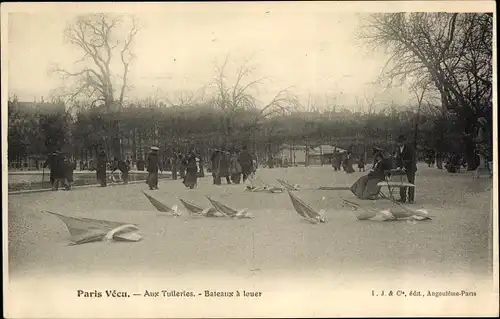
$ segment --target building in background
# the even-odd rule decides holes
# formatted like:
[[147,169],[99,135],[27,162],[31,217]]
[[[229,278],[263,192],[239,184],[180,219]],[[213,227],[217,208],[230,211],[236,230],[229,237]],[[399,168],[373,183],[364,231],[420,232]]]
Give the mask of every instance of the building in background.
[[274,155],[274,158],[278,160],[284,161],[285,157],[288,160],[289,165],[304,165],[306,161],[307,147],[303,145],[294,145],[284,144],[279,147],[278,153]]
[[327,145],[321,145],[311,149],[308,154],[309,165],[332,165],[333,156],[335,152],[344,153],[346,152],[346,150],[335,146]]

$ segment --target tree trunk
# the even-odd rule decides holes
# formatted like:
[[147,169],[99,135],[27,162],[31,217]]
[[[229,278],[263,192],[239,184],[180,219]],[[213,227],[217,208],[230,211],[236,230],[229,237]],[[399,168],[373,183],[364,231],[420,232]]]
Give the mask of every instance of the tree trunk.
[[123,159],[122,158],[120,134],[119,125],[119,121],[115,120],[112,120],[112,126],[111,147],[111,152],[114,158],[116,158],[119,160]]
[[132,154],[134,162],[136,159],[137,161],[137,141],[136,128],[133,128],[132,131]]
[[470,117],[465,119],[465,126],[464,124],[466,136],[464,142],[465,154],[467,165],[467,170],[472,171],[477,168],[479,164],[476,160],[476,143],[475,145],[476,134],[475,125],[477,124],[477,120],[474,117]]
[[476,149],[474,141],[470,138],[468,136],[465,140],[465,157],[467,164],[467,171],[472,171],[476,169],[478,167],[479,163],[478,164],[476,160],[475,149]]

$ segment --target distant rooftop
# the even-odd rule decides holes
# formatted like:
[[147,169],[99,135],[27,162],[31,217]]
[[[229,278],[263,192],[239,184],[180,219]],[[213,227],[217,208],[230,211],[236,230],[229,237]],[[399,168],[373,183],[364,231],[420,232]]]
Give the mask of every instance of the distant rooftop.
[[65,112],[65,103],[39,102],[18,102],[13,103],[18,111],[28,113],[35,112],[43,114],[58,113]]
[[314,155],[327,154],[331,154],[335,152],[336,151],[341,153],[346,152],[346,150],[341,148],[329,145],[321,145],[311,150],[313,151],[309,154]]
[[284,144],[280,146],[280,149],[292,149],[292,146],[294,150],[305,150],[307,147],[303,145],[293,145],[293,146],[288,144]]

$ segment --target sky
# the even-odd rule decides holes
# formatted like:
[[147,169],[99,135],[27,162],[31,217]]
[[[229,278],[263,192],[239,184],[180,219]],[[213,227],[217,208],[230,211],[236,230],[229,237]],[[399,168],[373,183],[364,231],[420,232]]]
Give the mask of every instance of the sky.
[[[154,10],[129,10],[124,13],[127,20],[132,12],[142,26],[133,43],[133,51],[136,56],[130,72],[130,83],[134,86],[128,93],[128,99],[143,99],[153,95],[171,99],[180,92],[193,92],[212,82],[216,75],[216,66],[221,64],[227,55],[229,59],[226,75],[234,79],[237,67],[250,58],[248,65],[256,70],[246,81],[268,76],[270,80],[253,92],[262,103],[270,100],[279,91],[288,87],[306,105],[310,95],[320,108],[326,100],[333,100],[347,108],[358,108],[356,101],[374,98],[379,107],[387,106],[391,101],[402,104],[411,103],[413,97],[403,86],[386,91],[373,83],[381,73],[388,56],[363,46],[355,40],[355,32],[362,22],[362,16],[359,12],[339,11],[338,7],[317,3],[299,6],[288,3],[212,3],[208,6],[201,3],[179,3],[158,7]],[[82,57],[82,53],[64,41],[63,30],[81,11],[70,10],[63,12],[54,9],[8,14],[8,74],[9,96],[16,94],[20,100],[32,101],[43,96],[47,98],[53,90],[65,86],[60,78],[48,72],[51,66],[57,65],[72,71],[80,70],[74,62]],[[126,25],[117,31],[119,37],[125,30]]]

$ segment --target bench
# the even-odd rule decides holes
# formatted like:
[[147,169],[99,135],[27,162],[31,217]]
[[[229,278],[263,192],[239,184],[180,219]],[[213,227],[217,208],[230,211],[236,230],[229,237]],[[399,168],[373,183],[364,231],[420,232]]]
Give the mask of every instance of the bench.
[[398,188],[411,187],[415,188],[415,185],[408,182],[398,181],[384,181],[377,183],[378,188],[379,187]]

